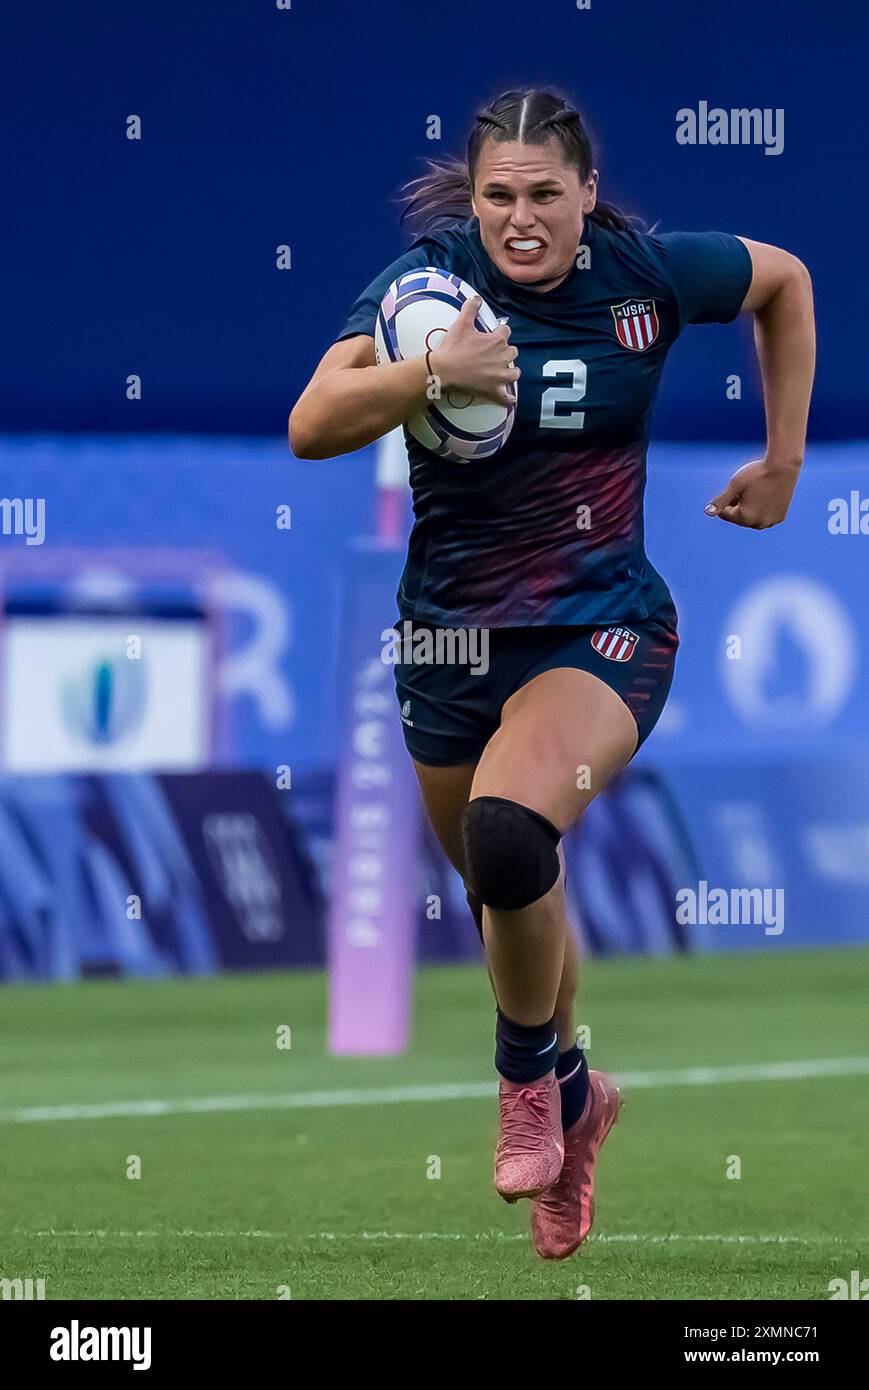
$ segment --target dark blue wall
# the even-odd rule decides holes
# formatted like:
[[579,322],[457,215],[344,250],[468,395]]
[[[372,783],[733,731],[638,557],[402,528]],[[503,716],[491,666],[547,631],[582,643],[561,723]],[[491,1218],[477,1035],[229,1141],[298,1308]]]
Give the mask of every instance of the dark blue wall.
[[[590,11],[577,11],[574,0],[412,3],[407,0],[296,0],[286,12],[269,0],[149,0],[144,4],[47,2],[6,14],[0,103],[10,140],[4,182],[4,299],[0,428],[283,432],[287,410],[356,294],[403,246],[390,197],[423,156],[461,149],[473,108],[505,86],[534,80],[562,85],[584,110],[595,133],[604,194],[667,228],[719,228],[785,245],[807,261],[816,282],[821,352],[812,428],[816,438],[869,435],[866,401],[866,76],[869,12],[847,0],[732,0],[717,5],[688,0],[593,0]],[[746,326],[690,330],[673,354],[655,426],[660,437],[749,437],[759,433],[761,418]],[[785,149],[778,157],[753,147],[677,146],[675,112],[699,103],[785,109]],[[723,377],[736,370],[753,376],[742,403],[726,401]],[[125,119],[134,112],[144,121],[141,143],[125,139]],[[128,373],[143,377],[143,401],[124,399]],[[275,269],[275,246],[292,246],[293,270]],[[426,140],[426,117],[442,118],[443,143]]]

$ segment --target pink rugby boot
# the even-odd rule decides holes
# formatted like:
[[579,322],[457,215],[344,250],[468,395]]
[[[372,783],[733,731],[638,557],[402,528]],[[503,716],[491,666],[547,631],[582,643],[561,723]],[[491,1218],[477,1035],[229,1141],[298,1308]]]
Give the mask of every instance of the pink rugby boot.
[[564,1139],[561,1126],[561,1107],[559,1086],[553,1070],[537,1081],[514,1083],[502,1077],[500,1081],[500,1130],[494,1158],[494,1184],[500,1195],[510,1203],[524,1197],[535,1197],[557,1180],[564,1160]]
[[565,1149],[564,1163],[558,1180],[532,1203],[531,1228],[535,1248],[542,1258],[563,1259],[572,1254],[587,1238],[595,1217],[594,1172],[598,1151],[618,1118],[623,1101],[614,1080],[604,1072],[590,1070],[588,1098],[582,1115],[564,1135]]

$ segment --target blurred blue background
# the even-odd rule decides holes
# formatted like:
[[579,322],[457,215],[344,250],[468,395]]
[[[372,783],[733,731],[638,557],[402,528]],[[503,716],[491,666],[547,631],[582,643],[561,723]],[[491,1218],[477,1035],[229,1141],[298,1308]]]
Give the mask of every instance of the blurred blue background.
[[[434,12],[396,0],[295,0],[284,10],[272,0],[151,0],[143,6],[48,1],[6,14],[1,99],[5,132],[4,347],[0,415],[6,429],[283,433],[287,411],[359,290],[404,247],[392,198],[425,157],[462,152],[474,110],[504,88],[535,81],[562,87],[583,111],[596,141],[602,195],[666,229],[719,229],[786,246],[810,265],[818,299],[820,355],[812,425],[814,438],[863,438],[869,433],[863,346],[869,291],[864,270],[867,212],[864,73],[869,11],[846,1],[700,6],[688,0],[596,0],[584,11],[571,0],[551,0],[533,12],[519,0],[470,7],[462,0],[442,0]],[[658,438],[757,437],[761,420],[748,331],[713,329],[688,335],[672,354],[657,415]],[[775,156],[756,146],[679,146],[675,112],[703,100],[713,106],[784,110],[784,150]],[[748,377],[741,403],[727,402],[722,379],[734,370]],[[144,379],[141,402],[126,401],[124,379],[133,371]],[[277,245],[291,247],[292,270],[275,269]],[[141,117],[142,139],[125,138],[129,115]],[[442,140],[426,139],[429,116],[440,116]]]

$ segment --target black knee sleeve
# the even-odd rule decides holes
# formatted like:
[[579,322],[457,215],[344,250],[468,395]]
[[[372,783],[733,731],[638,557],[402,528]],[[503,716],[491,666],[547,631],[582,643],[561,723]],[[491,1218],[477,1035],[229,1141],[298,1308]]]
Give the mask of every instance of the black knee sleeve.
[[527,906],[546,894],[556,883],[561,869],[556,849],[562,833],[542,815],[514,801],[499,797],[483,796],[471,800],[465,808],[461,821],[466,863],[466,886],[469,892],[494,909],[516,910]]

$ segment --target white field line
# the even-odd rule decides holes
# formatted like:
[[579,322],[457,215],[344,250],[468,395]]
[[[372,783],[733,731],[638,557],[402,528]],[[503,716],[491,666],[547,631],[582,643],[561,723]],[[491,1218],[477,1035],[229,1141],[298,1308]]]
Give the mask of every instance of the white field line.
[[[494,1081],[263,1094],[254,1094],[32,1107],[0,1111],[0,1123],[17,1123],[233,1112],[256,1110],[297,1110],[408,1103],[422,1103],[489,1098],[497,1093]],[[869,1075],[869,1056],[635,1072],[616,1074],[616,1080],[626,1090],[814,1079],[828,1077]]]
[[[94,1229],[48,1230],[16,1230],[15,1235],[29,1238],[122,1240],[151,1238],[240,1240],[253,1239],[288,1241],[381,1241],[512,1242],[529,1240],[528,1234],[496,1231],[480,1232],[405,1232],[399,1231],[313,1232],[297,1235],[292,1233],[261,1230],[235,1231],[157,1230],[121,1230]],[[843,1245],[854,1248],[865,1243],[864,1238],[814,1235],[807,1236],[679,1233],[617,1233],[592,1235],[587,1244],[643,1244],[706,1243],[745,1245]]]

